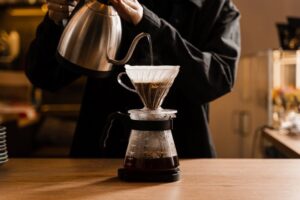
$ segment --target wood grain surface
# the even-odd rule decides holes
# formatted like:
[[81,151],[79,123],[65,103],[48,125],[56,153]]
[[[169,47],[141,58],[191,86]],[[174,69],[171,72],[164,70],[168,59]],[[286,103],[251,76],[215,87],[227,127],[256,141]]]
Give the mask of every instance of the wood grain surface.
[[280,151],[285,155],[290,158],[300,158],[300,135],[292,134],[290,134],[286,131],[275,130],[269,129],[265,129],[263,133],[263,137],[269,141]]
[[0,167],[0,200],[21,200],[25,199],[32,200],[79,200],[83,199],[96,200],[189,200],[280,200],[300,200],[300,160],[292,159],[283,160],[209,159],[196,159],[180,160],[180,165],[182,177],[180,181],[169,183],[130,183],[120,181],[116,176],[118,168],[122,166],[122,160],[100,159],[11,159],[5,164]]

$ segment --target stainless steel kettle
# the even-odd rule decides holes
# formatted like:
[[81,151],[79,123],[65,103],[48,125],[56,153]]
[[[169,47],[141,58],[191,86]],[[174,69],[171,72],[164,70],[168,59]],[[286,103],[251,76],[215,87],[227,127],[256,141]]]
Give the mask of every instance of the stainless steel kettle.
[[122,32],[121,21],[119,16],[115,9],[110,5],[109,0],[90,0],[81,7],[71,18],[64,30],[57,49],[57,58],[60,63],[84,75],[96,77],[107,77],[112,68],[112,65],[122,65],[129,61],[136,46],[140,39],[146,36],[150,41],[149,34],[145,33],[141,33],[135,37],[124,59],[120,60],[114,60],[121,41]]

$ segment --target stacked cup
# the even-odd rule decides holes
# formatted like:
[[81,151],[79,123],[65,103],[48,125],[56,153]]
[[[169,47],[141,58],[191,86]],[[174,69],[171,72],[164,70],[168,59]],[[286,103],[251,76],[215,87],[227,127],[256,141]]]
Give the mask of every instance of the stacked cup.
[[6,144],[6,128],[4,126],[0,126],[0,165],[8,161],[7,147]]

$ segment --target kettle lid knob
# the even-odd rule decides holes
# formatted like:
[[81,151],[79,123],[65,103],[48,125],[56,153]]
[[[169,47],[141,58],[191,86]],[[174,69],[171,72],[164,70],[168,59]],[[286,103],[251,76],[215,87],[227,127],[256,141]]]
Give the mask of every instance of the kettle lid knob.
[[109,0],[97,0],[98,2],[109,5],[111,4]]

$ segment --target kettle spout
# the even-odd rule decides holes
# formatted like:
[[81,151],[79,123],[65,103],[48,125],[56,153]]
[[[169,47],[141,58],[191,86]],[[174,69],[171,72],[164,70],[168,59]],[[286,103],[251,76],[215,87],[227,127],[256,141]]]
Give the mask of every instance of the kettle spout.
[[[141,39],[145,37],[147,37],[148,43],[149,43],[150,55],[151,60],[153,57],[152,48],[151,37],[149,33],[141,32],[143,33],[138,34],[133,40],[131,44],[127,53],[124,58],[120,60],[116,60],[109,57],[108,52],[107,55],[108,62],[109,62],[114,65],[123,65],[127,63],[132,56],[134,49],[135,51],[136,46]],[[151,66],[152,64],[152,59],[151,61]]]

